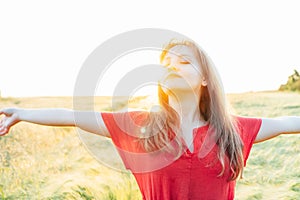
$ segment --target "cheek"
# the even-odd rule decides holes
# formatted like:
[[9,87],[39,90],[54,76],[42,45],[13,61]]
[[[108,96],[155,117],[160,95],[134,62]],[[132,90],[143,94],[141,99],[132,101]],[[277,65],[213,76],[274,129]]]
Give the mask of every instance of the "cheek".
[[189,81],[192,87],[195,88],[200,87],[202,82],[202,81],[199,74],[192,74],[194,75],[190,75]]
[[189,69],[183,70],[183,73],[187,76],[185,77],[189,77],[193,80],[200,80],[201,76],[200,72],[195,69],[191,67],[187,68]]

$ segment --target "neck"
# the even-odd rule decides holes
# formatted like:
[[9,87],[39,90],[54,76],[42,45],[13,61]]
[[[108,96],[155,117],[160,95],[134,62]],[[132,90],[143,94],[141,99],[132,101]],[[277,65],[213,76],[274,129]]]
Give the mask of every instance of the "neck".
[[176,92],[175,94],[175,98],[173,95],[169,95],[169,105],[178,113],[181,118],[181,124],[184,125],[189,125],[194,124],[195,126],[199,126],[205,123],[201,122],[199,106],[199,93],[191,92],[187,91],[189,92],[183,91],[185,92]]

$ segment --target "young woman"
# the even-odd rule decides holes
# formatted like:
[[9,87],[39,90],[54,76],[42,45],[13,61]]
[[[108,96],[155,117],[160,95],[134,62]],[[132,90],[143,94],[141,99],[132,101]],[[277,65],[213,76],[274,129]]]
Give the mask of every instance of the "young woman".
[[194,43],[190,41],[184,41],[176,42],[172,41],[163,50],[161,54],[161,62],[167,71],[159,85],[158,90],[160,110],[154,112],[136,111],[130,112],[98,113],[98,122],[89,119],[93,112],[78,111],[63,109],[32,109],[4,108],[0,112],[4,116],[0,125],[0,135],[6,135],[11,127],[21,121],[44,125],[59,126],[76,126],[84,130],[107,137],[111,138],[119,152],[124,164],[134,174],[144,199],[176,199],[180,200],[189,199],[233,199],[236,179],[241,176],[253,143],[261,142],[285,133],[295,133],[300,132],[300,117],[254,118],[235,116],[229,110],[221,82],[209,57]]

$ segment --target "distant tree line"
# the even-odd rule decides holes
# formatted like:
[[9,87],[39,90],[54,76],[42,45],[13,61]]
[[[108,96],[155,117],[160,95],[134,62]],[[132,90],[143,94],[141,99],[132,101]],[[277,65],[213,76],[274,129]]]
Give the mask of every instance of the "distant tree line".
[[300,91],[300,75],[298,71],[296,70],[294,70],[294,73],[288,77],[288,80],[286,84],[282,84],[279,89],[279,91]]

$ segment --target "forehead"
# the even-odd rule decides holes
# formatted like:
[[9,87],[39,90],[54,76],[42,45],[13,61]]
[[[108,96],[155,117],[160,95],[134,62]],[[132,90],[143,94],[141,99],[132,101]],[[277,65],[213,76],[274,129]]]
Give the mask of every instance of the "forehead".
[[194,56],[194,52],[193,52],[192,48],[186,45],[177,45],[169,49],[166,55],[167,56],[187,56],[192,57]]

